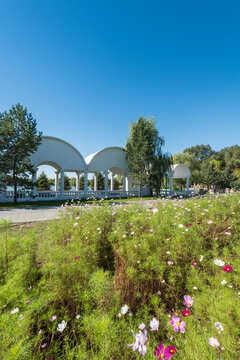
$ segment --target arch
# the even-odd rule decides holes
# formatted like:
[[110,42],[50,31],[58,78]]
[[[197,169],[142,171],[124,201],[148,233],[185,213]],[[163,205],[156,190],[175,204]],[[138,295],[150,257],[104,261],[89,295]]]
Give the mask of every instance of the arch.
[[190,178],[191,175],[189,167],[185,164],[174,164],[176,165],[171,165],[169,169],[169,176],[171,176],[173,178]]
[[111,169],[121,169],[122,173],[126,174],[130,172],[129,168],[127,167],[126,160],[126,154],[125,149],[124,149],[120,147],[110,147],[100,150],[93,154],[88,155],[85,159],[86,164],[89,172],[103,171],[105,172]]
[[50,165],[56,168],[57,170],[64,169],[64,171],[86,171],[86,164],[84,159],[78,150],[64,140],[58,138],[47,136],[43,136],[42,141],[36,152],[30,158],[33,165],[36,167],[43,164]]

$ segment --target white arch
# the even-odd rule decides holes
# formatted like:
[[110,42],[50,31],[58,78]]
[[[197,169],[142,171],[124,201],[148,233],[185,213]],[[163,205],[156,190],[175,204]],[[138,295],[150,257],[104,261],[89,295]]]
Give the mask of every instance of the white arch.
[[58,138],[47,136],[43,136],[42,141],[36,152],[30,158],[33,165],[36,167],[44,164],[54,166],[58,171],[61,169],[65,171],[86,171],[86,164],[84,159],[78,150],[64,140]]
[[190,178],[191,175],[189,167],[185,164],[174,164],[176,165],[171,165],[169,169],[169,176],[171,176],[173,178]]
[[87,163],[88,171],[91,172],[103,171],[105,172],[111,169],[117,169],[117,168],[121,169],[124,174],[126,174],[130,172],[130,170],[127,166],[126,161],[126,154],[125,149],[124,149],[120,147],[109,147],[100,150],[93,154],[88,155],[85,159],[86,165]]
[[173,178],[186,178],[186,190],[189,191],[189,181],[191,174],[189,167],[185,164],[176,164],[170,166],[168,172],[170,184],[170,191],[174,190],[173,189]]

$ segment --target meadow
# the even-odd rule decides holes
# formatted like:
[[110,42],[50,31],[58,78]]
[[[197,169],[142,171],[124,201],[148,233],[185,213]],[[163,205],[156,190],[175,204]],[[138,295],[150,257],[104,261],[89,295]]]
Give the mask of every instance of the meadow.
[[6,220],[1,221],[0,246],[0,360],[32,359],[57,360],[89,359],[100,360],[140,359],[213,360],[240,360],[240,246],[239,241],[240,219],[240,194],[200,199],[165,199],[146,202],[140,201],[130,205],[110,205],[99,202],[84,210],[71,206],[66,206],[60,220],[44,223],[13,226]]

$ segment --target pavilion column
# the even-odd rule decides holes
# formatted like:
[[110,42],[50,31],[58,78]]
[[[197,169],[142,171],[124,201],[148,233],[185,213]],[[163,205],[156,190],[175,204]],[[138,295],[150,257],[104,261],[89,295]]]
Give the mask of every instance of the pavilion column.
[[35,169],[35,171],[32,177],[32,183],[34,183],[33,190],[33,196],[36,196],[37,194],[36,184],[37,178],[37,169]]
[[110,177],[111,181],[111,188],[110,186],[111,191],[114,191],[114,173],[111,173],[111,179]]
[[94,173],[94,191],[97,191],[98,189],[98,174],[96,173]]
[[60,174],[61,174],[60,183],[60,196],[63,197],[64,193],[64,171],[65,170],[61,169]]
[[126,196],[126,175],[127,174],[123,173],[123,195]]
[[104,172],[105,176],[105,196],[109,195],[108,194],[108,171],[106,171]]
[[85,170],[84,173],[84,195],[85,199],[87,197],[88,185],[88,171]]
[[59,176],[59,171],[55,171],[55,192],[59,191],[58,190]]
[[186,178],[186,190],[189,191],[189,178],[190,177]]
[[79,176],[80,174],[77,170],[76,172],[76,191],[79,191]]
[[170,191],[173,191],[173,178],[171,174],[169,178],[169,183]]

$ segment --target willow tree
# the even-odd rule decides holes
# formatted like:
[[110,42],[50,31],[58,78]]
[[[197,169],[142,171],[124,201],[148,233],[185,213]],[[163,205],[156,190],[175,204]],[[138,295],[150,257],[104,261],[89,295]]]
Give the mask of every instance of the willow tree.
[[37,133],[36,120],[32,118],[32,114],[27,112],[27,108],[19,104],[13,107],[7,112],[0,113],[0,173],[2,174],[1,179],[1,186],[12,186],[14,189],[14,203],[17,203],[17,192],[18,188],[30,189],[34,187],[31,178],[35,171],[34,167],[30,161],[30,155],[36,151],[41,142],[41,132]]

